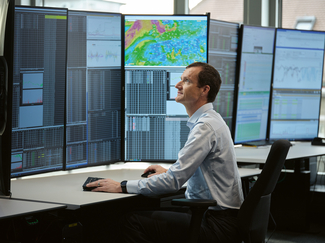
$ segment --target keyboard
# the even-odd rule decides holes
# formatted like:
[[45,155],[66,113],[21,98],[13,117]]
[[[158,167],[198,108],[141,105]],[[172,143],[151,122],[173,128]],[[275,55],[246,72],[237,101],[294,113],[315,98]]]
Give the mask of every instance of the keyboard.
[[84,183],[83,186],[82,185],[84,191],[90,191],[96,188],[97,187],[86,187],[87,184],[98,180],[104,179],[105,178],[92,177],[88,177]]

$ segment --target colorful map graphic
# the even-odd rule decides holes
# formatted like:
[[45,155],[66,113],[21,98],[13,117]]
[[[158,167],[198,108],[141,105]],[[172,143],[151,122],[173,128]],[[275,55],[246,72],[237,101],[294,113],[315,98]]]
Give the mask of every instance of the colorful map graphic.
[[131,21],[126,19],[125,24],[125,66],[186,66],[191,63],[197,61],[206,62],[207,52],[207,20],[135,20]]

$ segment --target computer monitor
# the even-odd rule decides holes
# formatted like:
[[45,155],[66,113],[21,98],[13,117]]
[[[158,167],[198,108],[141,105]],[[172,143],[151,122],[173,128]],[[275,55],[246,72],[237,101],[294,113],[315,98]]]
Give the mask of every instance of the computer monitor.
[[208,63],[219,71],[221,77],[222,83],[218,94],[213,104],[215,110],[220,114],[227,124],[230,130],[232,130],[233,115],[234,97],[236,75],[237,53],[238,41],[239,27],[239,23],[234,23],[210,19],[209,32]]
[[239,76],[237,96],[235,121],[233,135],[235,144],[267,140],[267,130],[269,106],[271,90],[272,70],[275,34],[275,28],[243,25],[241,30],[242,32],[242,37],[240,51]]
[[68,46],[66,108],[66,169],[72,169],[81,167],[112,163],[122,160],[122,116],[123,112],[122,87],[123,74],[122,55],[122,29],[121,14],[95,12],[77,11],[68,11]]
[[207,62],[208,44],[208,25],[209,17],[204,15],[125,15],[125,161],[176,161],[178,153],[187,139],[189,129],[186,125],[188,116],[183,105],[175,102],[177,91],[175,87],[187,65],[196,61]]
[[11,170],[12,177],[17,177],[32,174],[58,170],[62,170],[64,161],[65,99],[66,61],[67,19],[67,9],[62,9],[27,7],[20,7],[15,7],[14,46],[13,82],[12,127]]
[[1,1],[0,4],[0,195],[11,196],[11,173],[10,169],[11,143],[11,118],[12,82],[13,44],[14,40],[13,36],[14,14],[14,1]]
[[277,29],[276,36],[276,42],[274,62],[272,102],[270,126],[269,136],[271,140],[283,139],[296,140],[310,140],[318,136],[318,132],[321,98],[321,92],[323,72],[324,58],[325,32],[287,29]]

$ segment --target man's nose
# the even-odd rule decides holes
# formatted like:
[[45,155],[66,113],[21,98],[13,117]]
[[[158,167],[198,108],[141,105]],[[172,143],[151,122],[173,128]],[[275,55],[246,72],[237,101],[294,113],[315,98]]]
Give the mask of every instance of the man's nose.
[[181,81],[179,81],[175,86],[175,88],[179,89],[183,86],[181,86]]

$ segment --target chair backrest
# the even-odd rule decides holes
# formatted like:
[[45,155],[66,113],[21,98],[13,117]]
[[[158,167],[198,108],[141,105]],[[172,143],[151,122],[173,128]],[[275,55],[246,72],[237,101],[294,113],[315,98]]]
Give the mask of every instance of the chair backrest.
[[273,143],[262,171],[254,185],[245,199],[238,213],[238,220],[240,233],[244,242],[264,242],[265,240],[269,218],[271,195],[276,185],[285,161],[288,152],[291,145],[289,141],[285,140],[278,140]]

